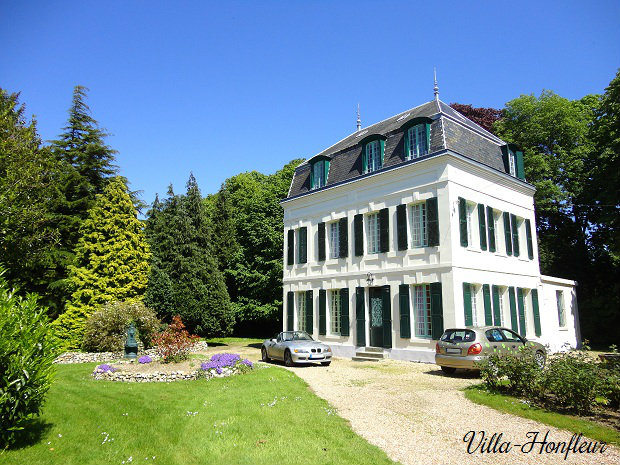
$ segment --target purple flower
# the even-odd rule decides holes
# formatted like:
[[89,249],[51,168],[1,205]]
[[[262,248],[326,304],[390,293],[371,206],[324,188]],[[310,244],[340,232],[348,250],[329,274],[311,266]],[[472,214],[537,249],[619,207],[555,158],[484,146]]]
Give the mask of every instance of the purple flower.
[[221,367],[217,367],[216,370],[217,374],[221,374],[222,373],[222,369]]
[[108,364],[101,364],[96,367],[94,371],[96,373],[108,373],[106,372],[114,373],[117,369],[114,367]]
[[253,368],[253,363],[247,359],[245,359],[240,362],[247,366],[251,368]]
[[139,363],[143,364],[147,364],[152,362],[152,358],[146,354],[138,359]]
[[252,368],[252,363],[247,360],[241,361],[241,357],[237,354],[225,353],[219,354],[214,354],[209,361],[201,363],[201,370],[206,371],[211,369],[215,369],[218,374],[221,374],[224,367],[235,367],[237,363],[242,363]]

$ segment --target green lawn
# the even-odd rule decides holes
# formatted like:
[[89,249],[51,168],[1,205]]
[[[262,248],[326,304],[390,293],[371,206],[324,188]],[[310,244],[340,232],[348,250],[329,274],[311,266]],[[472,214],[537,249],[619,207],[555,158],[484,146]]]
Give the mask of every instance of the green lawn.
[[49,393],[42,416],[31,432],[34,437],[16,449],[0,453],[0,464],[60,464],[67,465],[140,463],[183,464],[265,464],[284,463],[307,464],[392,464],[383,451],[353,433],[346,421],[335,414],[326,401],[315,396],[297,376],[279,367],[257,368],[248,374],[209,380],[135,384],[95,381],[89,376],[95,364],[58,365],[57,377]]
[[526,404],[516,397],[495,393],[488,392],[480,385],[465,388],[465,396],[470,400],[478,404],[485,405],[500,411],[536,421],[561,429],[576,433],[580,433],[592,439],[612,444],[620,445],[620,431],[581,417],[554,412]]

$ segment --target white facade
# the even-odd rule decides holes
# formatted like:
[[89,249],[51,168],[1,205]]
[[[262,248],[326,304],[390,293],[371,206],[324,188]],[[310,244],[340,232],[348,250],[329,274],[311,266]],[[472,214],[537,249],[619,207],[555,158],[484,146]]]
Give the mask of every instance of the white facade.
[[[329,343],[337,356],[352,357],[359,348],[356,319],[356,287],[365,287],[363,327],[365,346],[371,345],[371,321],[370,288],[390,285],[391,345],[384,350],[387,356],[397,359],[434,362],[436,338],[417,334],[425,329],[424,299],[413,300],[428,293],[428,287],[416,288],[412,286],[441,283],[443,328],[462,327],[467,323],[463,283],[471,283],[471,291],[475,296],[472,311],[473,325],[482,326],[486,323],[484,285],[496,292],[499,304],[502,310],[493,314],[493,321],[500,313],[502,325],[510,328],[512,323],[509,290],[522,294],[524,331],[527,338],[549,345],[552,350],[558,350],[564,345],[576,346],[579,334],[574,282],[540,275],[533,202],[534,189],[528,183],[447,150],[434,156],[283,201],[285,249],[283,279],[284,302],[283,329],[287,329],[290,291],[294,294],[293,329],[301,329],[299,309],[306,291],[312,290],[313,328],[305,328],[315,338]],[[437,198],[439,246],[413,247],[412,206],[431,198]],[[370,242],[368,215],[387,207],[389,221],[389,251],[384,253],[368,253]],[[349,336],[332,334],[331,290],[349,289]],[[481,249],[477,204],[494,209],[496,252]],[[346,258],[330,258],[330,224],[345,217],[348,230],[348,254]],[[501,212],[508,212],[516,217],[520,256],[507,255]],[[399,286],[408,284],[410,337],[401,337]],[[407,250],[398,251],[396,209],[398,205],[407,205]],[[364,256],[354,256],[354,217],[358,214],[364,214]],[[469,224],[467,247],[461,246],[459,206],[459,197],[467,201]],[[319,292],[326,289],[326,335],[319,335]],[[307,227],[307,263],[298,263],[298,230]],[[326,260],[318,261],[319,236],[318,224],[326,223]],[[286,251],[288,232],[295,229],[295,265],[287,264]],[[537,336],[533,296],[537,292],[541,335]],[[530,220],[533,258],[529,259],[525,219]],[[564,321],[559,321],[558,298],[564,306]]]

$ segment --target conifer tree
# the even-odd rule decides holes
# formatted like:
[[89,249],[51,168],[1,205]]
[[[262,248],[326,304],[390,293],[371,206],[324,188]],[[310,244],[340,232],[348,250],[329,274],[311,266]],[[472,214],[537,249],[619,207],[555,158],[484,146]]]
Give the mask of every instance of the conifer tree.
[[55,322],[58,336],[65,341],[66,347],[75,348],[80,346],[85,319],[107,302],[141,299],[146,289],[149,272],[150,251],[144,236],[143,225],[137,218],[137,212],[129,194],[125,180],[117,176],[109,181],[102,194],[98,194],[94,204],[80,230],[81,236],[75,251],[76,256],[75,264],[68,267],[70,271],[68,281],[73,292],[66,311]]

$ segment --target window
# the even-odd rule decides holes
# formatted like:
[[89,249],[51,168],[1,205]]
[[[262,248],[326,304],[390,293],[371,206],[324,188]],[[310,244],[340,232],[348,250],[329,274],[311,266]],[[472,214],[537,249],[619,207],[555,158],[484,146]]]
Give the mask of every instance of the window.
[[511,176],[516,176],[516,169],[515,156],[513,151],[509,150],[508,154],[508,158],[509,170]]
[[563,291],[557,289],[556,294],[556,299],[558,315],[559,323],[560,327],[565,327],[566,325],[566,318],[564,304],[564,300]]
[[415,337],[431,337],[431,306],[430,285],[426,284],[421,285],[413,285],[413,307],[415,322]]
[[380,249],[380,232],[379,217],[379,213],[375,213],[367,215],[367,220],[368,230],[367,228],[368,253],[379,253]]
[[297,294],[298,326],[298,331],[306,331],[306,292],[298,292]]
[[332,290],[330,293],[330,332],[336,335],[340,335],[341,330],[340,309],[340,302],[341,304],[340,295],[340,290]]
[[478,325],[477,316],[478,311],[477,306],[477,293],[478,289],[476,285],[472,284],[470,285],[471,295],[471,299],[472,321],[472,326],[476,326]]
[[321,159],[316,161],[311,164],[311,170],[310,179],[311,189],[315,189],[323,187],[326,185],[328,176],[330,162],[326,159]]
[[330,258],[340,258],[340,249],[339,244],[340,236],[339,225],[339,221],[336,221],[329,224],[329,252]]
[[407,159],[415,159],[427,154],[429,150],[428,147],[428,139],[427,124],[418,124],[408,129],[407,134],[407,153],[406,155]]
[[499,300],[498,298],[499,306],[499,322],[495,322],[496,327],[497,326],[503,326],[503,321],[504,321],[503,317],[504,309],[504,296],[505,292],[503,287],[502,289],[499,293]]
[[419,203],[411,206],[411,216],[412,224],[411,228],[412,236],[412,247],[426,247],[428,244],[428,233],[426,225],[426,203]]
[[382,168],[383,148],[384,145],[382,140],[374,140],[369,142],[365,145],[364,164],[364,172],[369,173],[378,170]]
[[467,237],[468,243],[471,247],[474,244],[473,239],[473,232],[474,210],[475,212],[474,204],[467,202],[467,216],[466,214],[467,222]]

